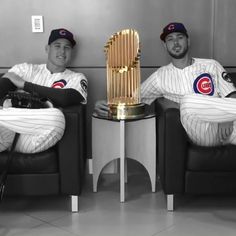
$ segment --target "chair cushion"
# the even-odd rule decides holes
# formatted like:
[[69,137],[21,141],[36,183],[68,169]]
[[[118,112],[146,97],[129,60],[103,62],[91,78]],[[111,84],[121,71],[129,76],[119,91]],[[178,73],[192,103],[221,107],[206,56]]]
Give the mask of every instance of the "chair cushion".
[[[18,174],[26,173],[29,174],[34,173],[32,174],[41,173],[53,173],[57,172],[58,168],[58,163],[55,149],[52,148],[43,152],[31,154],[15,153],[14,154],[10,168],[9,173]],[[1,153],[0,154],[0,173],[3,170],[6,163],[8,152],[6,151]]]
[[187,170],[198,171],[236,171],[236,145],[230,145],[215,147],[202,147],[194,145],[190,145],[188,152],[187,166]]

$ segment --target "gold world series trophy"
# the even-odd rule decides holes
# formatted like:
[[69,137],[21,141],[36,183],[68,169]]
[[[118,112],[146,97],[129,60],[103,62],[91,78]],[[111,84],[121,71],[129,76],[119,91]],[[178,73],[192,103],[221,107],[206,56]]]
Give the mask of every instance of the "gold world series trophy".
[[136,30],[130,29],[126,29],[112,35],[105,47],[106,62],[107,74],[107,97],[109,108],[109,117],[115,119],[135,119],[143,117],[145,114],[145,108],[144,104],[140,103],[140,49],[139,36]]

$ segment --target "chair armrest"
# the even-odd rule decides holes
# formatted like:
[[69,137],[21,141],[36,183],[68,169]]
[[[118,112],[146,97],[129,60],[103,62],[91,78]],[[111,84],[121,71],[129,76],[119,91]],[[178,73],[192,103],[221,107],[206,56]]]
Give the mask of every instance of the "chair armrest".
[[86,125],[86,106],[82,104],[79,105],[67,107],[62,110],[64,114],[66,122],[66,126],[64,134],[62,138],[58,143],[57,148],[58,146],[59,166],[61,191],[63,194],[78,195],[81,193],[83,178],[85,170],[86,152],[86,131],[85,133]]
[[186,157],[187,153],[187,148],[188,140],[187,135],[181,123],[180,118],[179,105],[174,102],[164,98],[160,98],[155,101],[155,107],[157,115],[157,141],[159,169],[160,177],[163,189],[166,194],[182,193],[184,190],[184,184],[185,162]]

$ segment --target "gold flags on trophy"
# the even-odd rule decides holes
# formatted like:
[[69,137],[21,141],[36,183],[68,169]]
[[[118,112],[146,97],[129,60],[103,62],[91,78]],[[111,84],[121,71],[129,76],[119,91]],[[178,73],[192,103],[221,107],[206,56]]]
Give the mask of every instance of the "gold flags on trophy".
[[144,114],[144,105],[140,103],[140,47],[139,36],[136,30],[130,29],[126,29],[112,35],[105,47],[106,60],[107,74],[107,98],[110,109],[110,116],[120,119],[126,119],[133,118]]

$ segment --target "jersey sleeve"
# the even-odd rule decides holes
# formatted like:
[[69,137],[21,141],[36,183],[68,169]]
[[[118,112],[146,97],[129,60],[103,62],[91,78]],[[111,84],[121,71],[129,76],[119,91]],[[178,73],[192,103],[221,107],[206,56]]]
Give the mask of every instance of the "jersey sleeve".
[[26,81],[30,81],[29,78],[31,77],[32,71],[32,65],[31,65],[27,63],[21,63],[23,64],[18,64],[14,66],[11,69],[10,68],[8,72],[12,72],[19,76],[20,77],[24,80]]
[[156,71],[141,84],[141,102],[142,102],[149,105],[156,99],[163,96],[161,91],[159,83],[160,83],[158,76],[158,71]]
[[71,88],[76,90],[83,96],[84,100],[82,103],[86,104],[87,102],[87,94],[88,82],[86,77],[81,73],[74,73],[73,77],[70,79],[64,88]]
[[235,91],[236,91],[236,89],[229,75],[225,70],[221,64],[216,61],[215,62],[215,67],[217,75],[217,90],[218,94],[222,97],[226,97],[229,94]]

